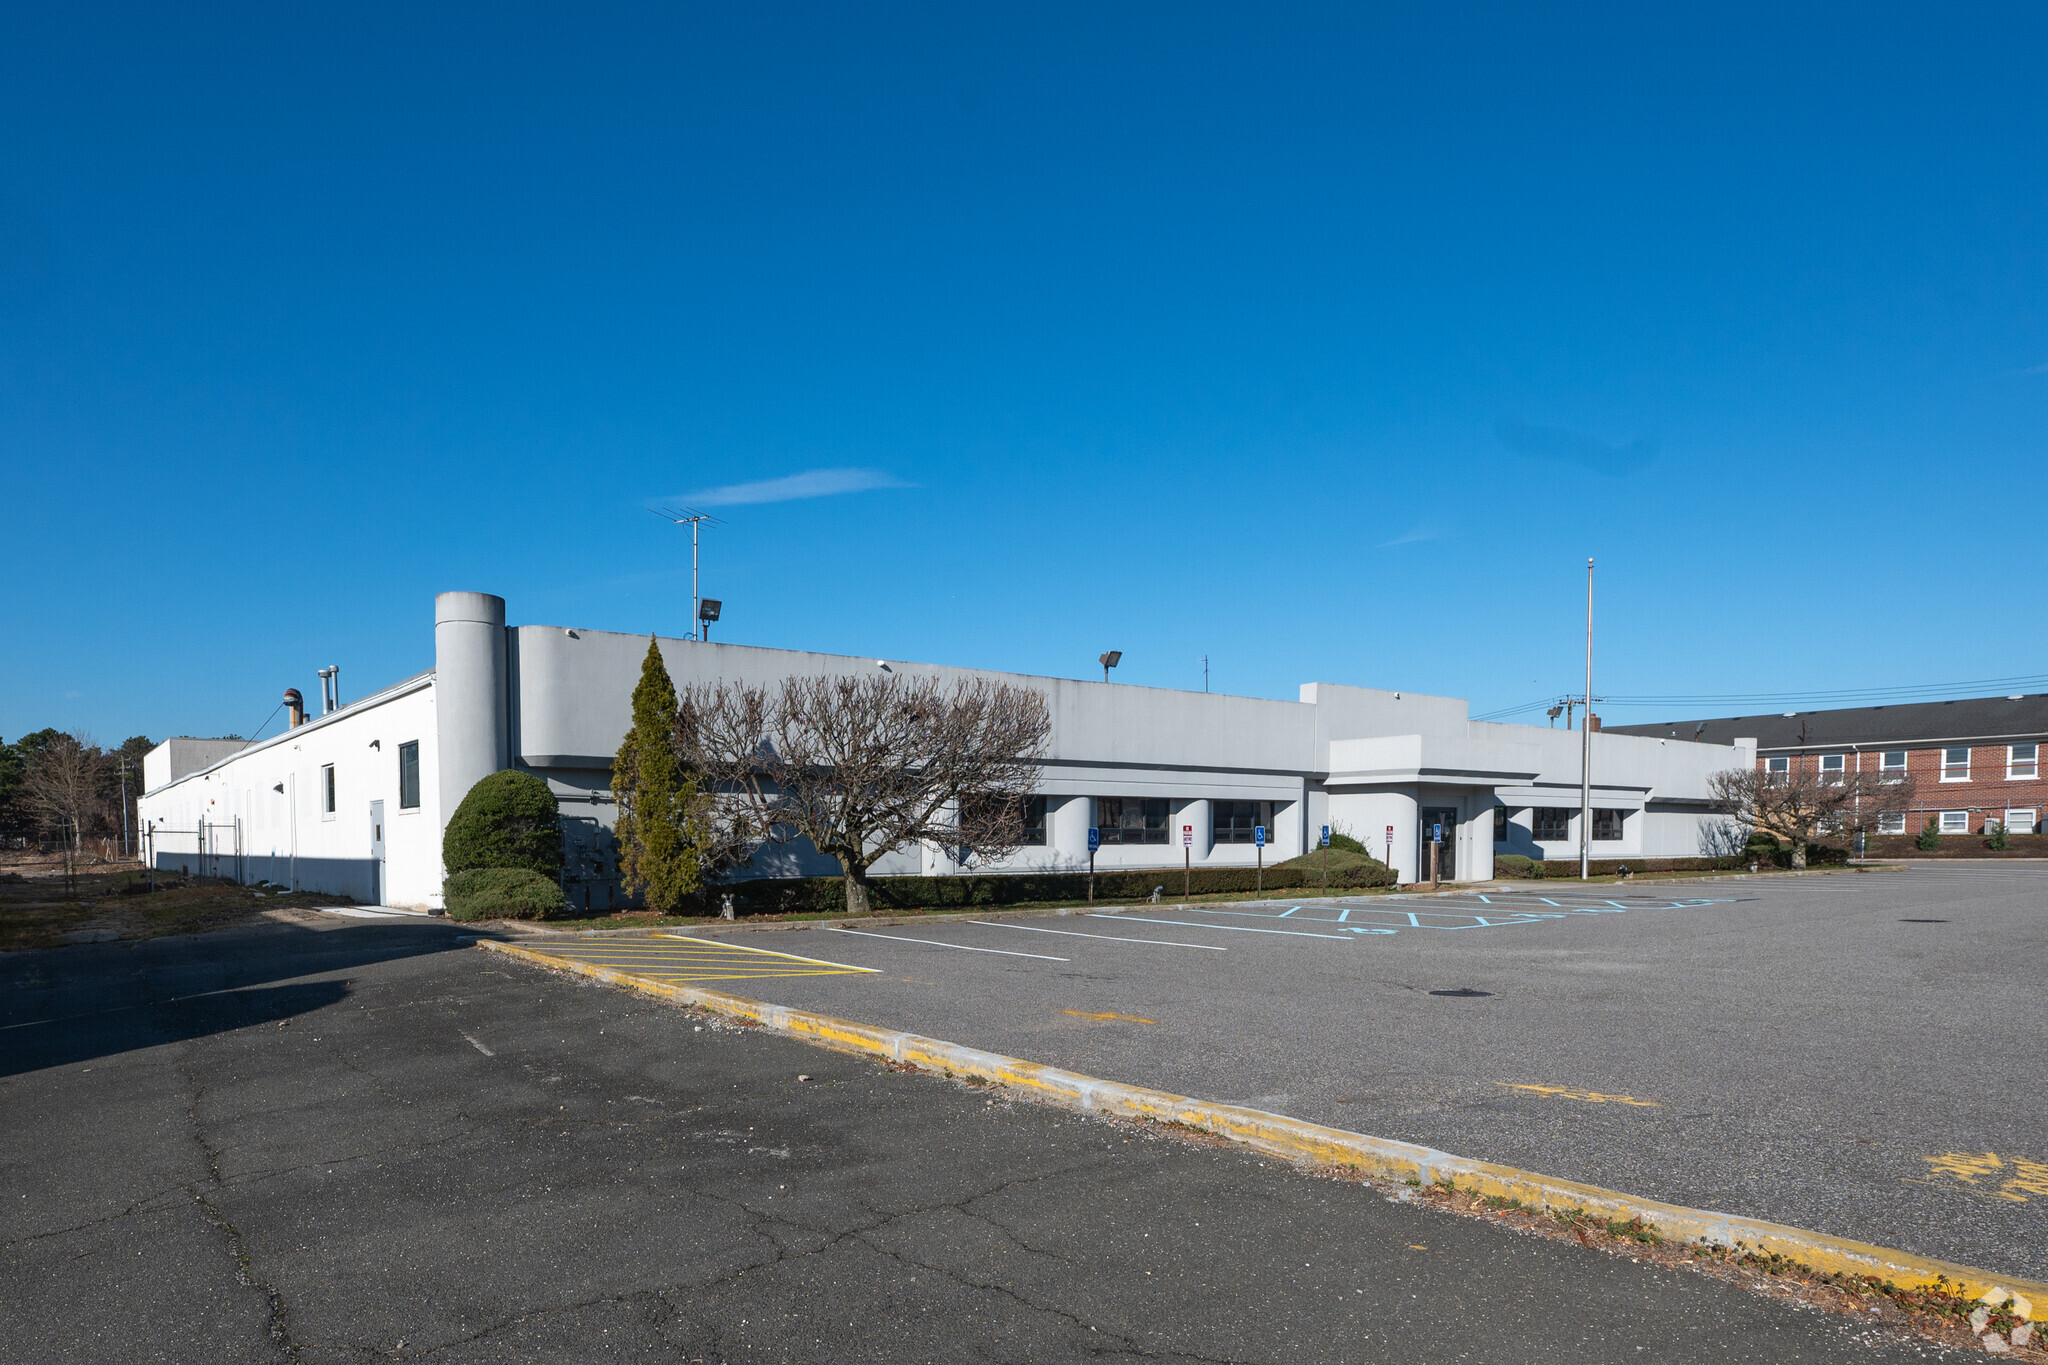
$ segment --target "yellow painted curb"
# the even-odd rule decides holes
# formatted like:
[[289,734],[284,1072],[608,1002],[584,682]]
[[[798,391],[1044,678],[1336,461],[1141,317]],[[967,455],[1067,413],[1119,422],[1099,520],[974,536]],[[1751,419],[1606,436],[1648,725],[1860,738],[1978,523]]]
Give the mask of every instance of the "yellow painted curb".
[[481,937],[481,948],[707,1010],[846,1051],[872,1055],[921,1070],[1012,1087],[1068,1108],[1180,1124],[1275,1156],[1344,1169],[1395,1182],[1452,1183],[1461,1191],[1516,1200],[1539,1209],[1583,1209],[1617,1221],[1640,1219],[1671,1240],[1775,1253],[1820,1272],[1877,1277],[1902,1287],[1945,1286],[1972,1299],[1995,1286],[2048,1303],[2048,1286],[1853,1240],[1749,1218],[1674,1205],[1399,1142],[1341,1130],[1281,1115],[1130,1086],[897,1030],[890,1030],[698,987],[676,985]]

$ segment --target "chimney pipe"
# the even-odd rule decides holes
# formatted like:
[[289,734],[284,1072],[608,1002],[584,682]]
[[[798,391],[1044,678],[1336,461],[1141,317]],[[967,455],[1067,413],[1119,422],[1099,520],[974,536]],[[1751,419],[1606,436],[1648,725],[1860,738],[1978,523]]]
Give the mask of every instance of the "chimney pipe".
[[305,713],[302,695],[296,688],[287,688],[283,695],[283,702],[288,710],[289,728],[297,728],[305,723]]
[[1600,717],[1596,715],[1591,715],[1589,719],[1589,729],[1594,732],[1599,732],[1602,728],[1602,721]]

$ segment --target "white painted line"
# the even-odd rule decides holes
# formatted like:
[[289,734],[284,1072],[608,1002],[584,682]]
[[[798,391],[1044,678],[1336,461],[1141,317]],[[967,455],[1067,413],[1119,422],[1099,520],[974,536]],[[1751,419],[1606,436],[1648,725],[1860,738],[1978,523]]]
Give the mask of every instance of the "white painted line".
[[1246,932],[1322,938],[1349,942],[1354,940],[1346,935],[1325,934],[1302,931],[1288,931],[1261,929],[1213,923],[1198,923],[1144,919],[1091,912],[1090,917],[1122,919],[1132,923],[1171,925],[1182,927],[1196,927],[1236,932]]
[[1062,962],[1069,962],[1067,958],[1036,954],[980,948],[937,941],[903,937],[839,928],[835,926],[824,926],[827,931],[883,939],[890,941],[915,943],[967,951],[1032,958]]
[[467,1032],[462,1032],[461,1036],[486,1057],[494,1057],[495,1053]]
[[660,936],[665,938],[732,949],[808,963],[859,972],[878,973],[880,969],[843,964],[739,944],[675,934],[664,933]]
[[1105,940],[1161,946],[1175,946],[1214,951],[1228,951],[1218,945],[1206,945],[1083,933],[999,922],[969,921],[974,924],[1032,931]]

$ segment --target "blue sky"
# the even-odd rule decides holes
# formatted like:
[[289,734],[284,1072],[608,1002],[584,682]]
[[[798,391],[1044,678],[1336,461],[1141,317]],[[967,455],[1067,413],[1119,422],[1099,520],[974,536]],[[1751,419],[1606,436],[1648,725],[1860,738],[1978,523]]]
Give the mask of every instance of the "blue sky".
[[[1470,696],[1481,713],[1578,686],[1584,558],[1599,558],[1599,692],[1659,697],[1883,687],[2045,674],[2036,619],[2048,364],[2048,159],[2041,155],[2040,6],[1713,8],[1688,15],[1628,8],[1173,5],[16,7],[0,55],[0,450],[9,514],[0,736],[54,724],[100,735],[250,732],[289,684],[317,696],[316,667],[338,662],[348,695],[430,665],[432,593],[458,587],[504,594],[514,621],[681,634],[688,620],[688,536],[644,508],[693,496],[726,522],[705,532],[706,592],[725,601],[717,638],[1088,677],[1103,648],[1124,650],[1121,681],[1216,690],[1281,697],[1316,679]],[[1613,721],[1759,707],[1604,707]]]

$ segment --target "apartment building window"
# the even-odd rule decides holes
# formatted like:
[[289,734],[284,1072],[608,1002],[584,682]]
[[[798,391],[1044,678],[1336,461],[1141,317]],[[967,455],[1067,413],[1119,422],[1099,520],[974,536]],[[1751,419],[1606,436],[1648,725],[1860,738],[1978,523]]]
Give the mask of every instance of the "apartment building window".
[[1970,750],[1968,746],[1944,747],[1942,754],[1941,782],[1966,781],[1970,780]]
[[1593,810],[1593,828],[1592,839],[1597,842],[1602,841],[1619,841],[1623,839],[1624,823],[1626,812],[1622,810],[1597,809]]
[[419,745],[417,741],[402,743],[398,749],[399,789],[399,806],[401,810],[416,809],[420,806],[420,788]]
[[1846,771],[1845,755],[1837,754],[1820,755],[1820,772],[1823,781],[1830,784],[1840,784]]
[[1168,842],[1168,800],[1161,798],[1109,798],[1097,797],[1095,803],[1100,842],[1104,845],[1121,844],[1125,845],[1164,844]]
[[1968,834],[1969,816],[1968,810],[1946,810],[1939,813],[1939,831],[1944,834]]
[[2008,745],[2008,779],[2035,779],[2038,775],[2038,743],[2030,743]]
[[337,809],[337,790],[335,769],[333,765],[324,765],[321,769],[321,778],[320,785],[323,816],[332,817]]
[[1878,817],[1877,834],[1903,835],[1906,831],[1906,816],[1904,812],[1883,813]]
[[2037,822],[2037,810],[2032,808],[2012,809],[2007,811],[2005,824],[2009,833],[2018,834],[2034,834]]
[[1789,772],[1789,756],[1770,756],[1765,759],[1765,769],[1767,777],[1779,777],[1786,776]]
[[1880,779],[1894,780],[1904,778],[1907,774],[1907,750],[1887,750],[1882,753],[1880,761]]
[[1533,812],[1534,822],[1534,839],[1543,842],[1561,842],[1570,840],[1570,823],[1573,812],[1567,808],[1535,808]]
[[1216,801],[1212,803],[1212,823],[1215,843],[1250,844],[1254,843],[1254,827],[1260,825],[1267,826],[1269,845],[1273,842],[1272,802]]

